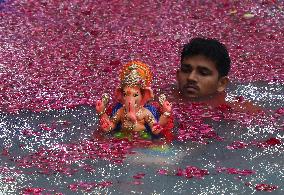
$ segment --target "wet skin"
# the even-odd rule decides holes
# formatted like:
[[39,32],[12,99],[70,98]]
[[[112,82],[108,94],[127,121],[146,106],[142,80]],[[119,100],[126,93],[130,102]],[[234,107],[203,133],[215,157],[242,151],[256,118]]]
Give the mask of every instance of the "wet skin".
[[227,104],[233,109],[237,111],[247,112],[252,113],[256,113],[262,110],[260,107],[256,106],[250,102],[245,101],[239,102],[226,102],[225,98],[226,96],[225,90],[229,81],[227,77],[220,77],[215,63],[206,57],[201,55],[196,55],[198,56],[193,56],[183,59],[180,69],[177,72],[177,78],[179,93],[184,101],[196,101],[205,103],[211,106],[216,107],[222,104]]
[[201,99],[209,97],[219,92],[223,92],[227,85],[228,81],[228,77],[220,77],[218,71],[214,62],[202,55],[196,55],[198,56],[193,56],[185,58],[182,61],[180,69],[177,72],[177,78],[179,90],[184,97],[190,99]]

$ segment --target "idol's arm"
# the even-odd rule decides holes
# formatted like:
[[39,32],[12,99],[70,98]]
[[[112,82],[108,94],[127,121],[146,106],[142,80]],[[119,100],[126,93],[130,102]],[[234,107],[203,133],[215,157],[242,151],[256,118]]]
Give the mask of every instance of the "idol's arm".
[[159,120],[159,125],[163,127],[167,125],[171,116],[172,105],[167,101],[164,101],[162,105],[162,107],[161,112],[162,112],[160,117]]
[[119,109],[113,117],[109,117],[106,113],[104,113],[99,116],[100,120],[100,125],[103,131],[105,132],[109,132],[113,130],[116,126],[117,124],[121,119],[121,109]]
[[159,124],[155,119],[154,115],[149,111],[147,109],[146,114],[145,121],[150,127],[153,134],[158,135],[162,130],[161,126]]

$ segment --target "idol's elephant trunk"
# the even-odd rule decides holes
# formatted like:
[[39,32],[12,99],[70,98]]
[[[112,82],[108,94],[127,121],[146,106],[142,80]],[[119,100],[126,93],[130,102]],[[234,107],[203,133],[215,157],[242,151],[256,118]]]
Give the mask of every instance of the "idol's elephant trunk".
[[126,115],[127,118],[133,122],[136,122],[137,120],[136,116],[135,103],[135,99],[130,97],[127,97],[125,101]]

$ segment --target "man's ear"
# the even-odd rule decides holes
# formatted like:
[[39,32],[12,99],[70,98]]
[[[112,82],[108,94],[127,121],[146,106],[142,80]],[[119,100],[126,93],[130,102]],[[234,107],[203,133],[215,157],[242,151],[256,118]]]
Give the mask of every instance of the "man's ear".
[[179,68],[176,72],[176,80],[178,80],[180,72],[180,70]]
[[226,76],[222,77],[218,80],[218,85],[217,90],[218,92],[222,92],[226,89],[228,84],[229,84],[229,78]]
[[179,86],[180,78],[180,74],[181,70],[179,68],[176,72],[176,78],[177,86]]

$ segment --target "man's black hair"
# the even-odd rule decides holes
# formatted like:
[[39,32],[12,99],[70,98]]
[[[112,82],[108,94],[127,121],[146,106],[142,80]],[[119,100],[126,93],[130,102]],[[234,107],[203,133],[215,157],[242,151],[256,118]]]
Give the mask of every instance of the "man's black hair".
[[219,77],[227,76],[229,72],[230,68],[231,61],[227,50],[225,45],[221,43],[217,40],[216,39],[202,38],[193,38],[189,43],[185,44],[181,53],[181,62],[182,62],[184,58],[189,57],[200,55],[202,55],[206,57],[211,60],[217,65],[216,67],[217,71],[218,69]]

